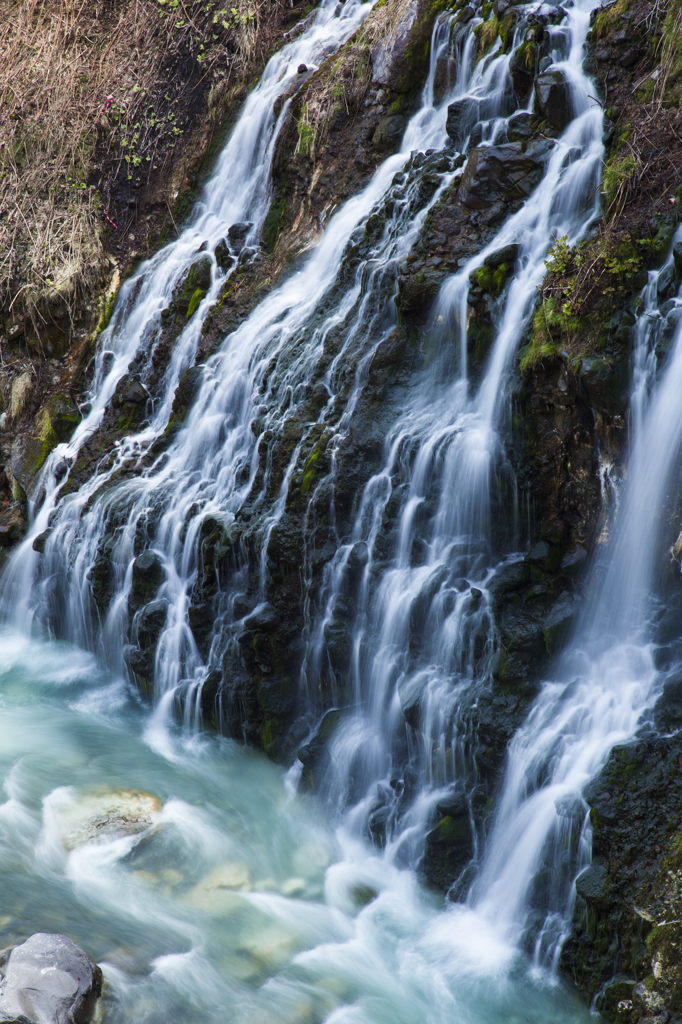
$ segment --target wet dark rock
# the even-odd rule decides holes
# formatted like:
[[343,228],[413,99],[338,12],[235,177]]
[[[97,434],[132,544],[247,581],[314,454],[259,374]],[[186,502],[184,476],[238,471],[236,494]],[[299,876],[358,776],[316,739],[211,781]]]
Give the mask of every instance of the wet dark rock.
[[372,140],[372,144],[377,151],[384,154],[390,154],[399,150],[403,135],[407,126],[407,119],[401,115],[391,115],[381,119],[374,133]]
[[299,760],[303,765],[303,777],[309,786],[315,789],[324,776],[325,770],[329,765],[329,745],[334,733],[344,716],[348,713],[348,709],[332,709],[325,714],[315,735],[308,743],[300,748],[297,755]]
[[217,265],[221,270],[226,271],[230,269],[234,264],[235,260],[225,240],[221,240],[217,245],[214,251]]
[[457,23],[462,24],[466,24],[475,17],[476,12],[473,6],[468,5],[462,8],[457,12],[456,19]]
[[33,550],[39,553],[45,552],[44,551],[47,541],[53,532],[53,528],[48,528],[36,537],[33,542],[32,545]]
[[205,291],[209,289],[211,283],[212,261],[207,255],[193,263],[190,270],[189,279],[194,288],[199,288]]
[[176,389],[172,406],[172,412],[174,417],[178,420],[184,419],[200,390],[203,377],[203,371],[201,367],[194,366],[187,369],[181,378]]
[[546,654],[545,643],[541,625],[532,615],[520,609],[514,608],[507,608],[501,617],[499,623],[500,633],[506,652],[525,652],[532,655],[539,656]]
[[137,633],[140,646],[144,648],[150,648],[155,645],[166,623],[168,606],[167,601],[163,599],[157,599],[146,605],[140,613],[137,622]]
[[157,553],[151,550],[146,550],[134,560],[132,571],[132,583],[129,601],[133,607],[140,608],[151,600],[155,595],[159,587],[165,578],[165,572],[161,558]]
[[662,692],[655,705],[653,713],[655,726],[663,732],[671,732],[682,727],[682,671],[677,670],[670,675],[665,681]]
[[509,142],[524,142],[530,139],[534,133],[531,124],[532,115],[526,112],[520,112],[510,116],[507,126],[507,137]]
[[244,246],[245,240],[250,230],[253,226],[251,222],[240,222],[230,226],[227,233],[228,240],[233,251],[240,252]]
[[[509,66],[509,72],[516,95],[522,102],[526,102],[533,87],[535,68],[536,46],[530,41],[518,47],[510,57]],[[523,122],[516,120],[519,126],[518,131],[524,132],[526,126],[522,127]],[[523,118],[524,114],[516,114],[516,118]],[[508,131],[508,137],[512,140]]]
[[525,561],[518,561],[504,564],[495,570],[495,574],[487,584],[487,589],[494,598],[500,598],[504,595],[517,591],[530,581],[530,565]]
[[421,866],[426,878],[435,886],[445,892],[470,861],[474,851],[474,838],[466,801],[464,806],[456,814],[444,816],[427,835],[424,855]]
[[214,619],[212,602],[206,601],[189,605],[187,611],[189,625],[198,648],[203,657],[207,657],[210,644],[209,640],[213,632]]
[[578,599],[573,594],[563,593],[552,608],[543,625],[543,633],[548,653],[552,654],[565,642],[575,621],[579,605]]
[[611,415],[623,415],[627,405],[629,376],[627,355],[623,355],[617,359],[601,356],[582,360],[579,373],[579,379],[588,401],[593,408]]
[[448,105],[446,124],[446,130],[448,135],[456,145],[461,146],[477,120],[478,116],[479,105],[477,101],[465,96]]
[[306,74],[308,70],[307,66],[303,63],[302,63],[298,66],[297,70],[297,74]]
[[102,554],[95,561],[88,571],[87,577],[93,599],[100,614],[105,614],[115,593],[116,581],[115,569],[109,558]]
[[244,619],[243,624],[247,630],[272,631],[279,625],[280,617],[274,608],[268,603],[264,603],[259,605]]
[[215,586],[222,561],[232,550],[234,543],[234,539],[231,528],[231,523],[218,516],[209,515],[204,518],[199,533],[200,564],[199,569],[199,587],[202,592],[209,592]]
[[291,720],[296,710],[297,687],[291,677],[279,674],[274,676],[268,675],[261,679],[257,688],[258,701],[269,722],[274,724]]
[[72,940],[63,935],[43,933],[36,933],[21,945],[15,947],[10,954],[0,989],[0,1020],[13,1024],[87,1024],[92,1018],[96,1003],[101,993],[102,971]]
[[212,259],[206,255],[200,257],[192,263],[185,277],[180,280],[173,293],[172,302],[172,309],[184,316],[188,315],[191,306],[196,304],[197,297],[202,298],[210,286],[211,281]]
[[460,182],[460,198],[463,205],[470,210],[484,210],[497,201],[514,202],[526,199],[538,183],[542,175],[541,163],[523,149],[519,142],[504,145],[479,147],[471,151]]
[[450,91],[456,80],[457,69],[456,62],[448,53],[440,57],[437,61],[433,84],[434,94],[434,102],[439,105]]
[[33,428],[28,432],[19,433],[14,439],[11,449],[11,467],[13,475],[31,500],[36,500],[39,474],[50,452],[61,442],[69,440],[81,419],[80,411],[68,395],[57,394],[48,397],[35,417]]
[[659,274],[656,286],[659,301],[670,298],[676,294],[678,273],[675,263],[670,263]]
[[254,609],[255,603],[254,599],[243,593],[237,593],[232,600],[233,615],[236,621],[244,618]]
[[378,805],[370,809],[368,817],[367,826],[369,834],[373,842],[380,848],[385,847],[387,828],[391,814],[391,808],[388,804],[384,802],[385,796],[381,794],[378,800]]
[[578,576],[587,568],[588,560],[588,555],[586,549],[581,545],[576,545],[574,549],[566,553],[561,560],[560,567],[562,573],[566,576],[573,578]]
[[326,649],[331,665],[335,672],[342,673],[348,670],[352,649],[352,628],[350,623],[342,621],[337,618],[326,623],[323,630]]
[[535,100],[538,111],[559,131],[563,131],[572,117],[570,90],[569,84],[563,72],[557,68],[550,68],[537,76],[535,80]]
[[398,689],[398,693],[402,712],[407,722],[412,728],[417,729],[419,724],[421,709],[421,703],[424,688],[422,680],[416,679],[409,679],[401,683]]
[[205,722],[212,724],[217,725],[217,704],[221,690],[223,679],[222,673],[218,670],[211,670],[201,685],[201,690],[199,698],[199,703],[203,717]]
[[117,385],[115,393],[112,400],[112,404],[116,407],[119,407],[128,401],[134,404],[146,403],[149,397],[149,393],[139,379],[139,374],[132,377],[127,376],[121,379]]
[[626,344],[629,342],[631,331],[637,321],[632,313],[626,310],[620,310],[609,320],[609,337],[614,340]]
[[543,568],[549,569],[549,562],[551,555],[551,549],[549,543],[544,540],[540,540],[531,549],[528,554],[528,560],[539,565]]
[[595,858],[592,862],[576,879],[576,893],[589,904],[598,907],[603,906],[607,898],[607,867],[605,861],[601,858]]
[[513,264],[519,257],[521,250],[521,245],[517,243],[511,243],[487,255],[484,260],[484,266],[495,269],[503,264],[509,263]]
[[682,241],[676,241],[672,248],[672,254],[675,268],[678,274],[682,276]]
[[469,814],[469,810],[467,798],[463,786],[456,786],[445,796],[440,798],[436,806],[437,812],[444,817],[448,816],[453,818],[457,818]]

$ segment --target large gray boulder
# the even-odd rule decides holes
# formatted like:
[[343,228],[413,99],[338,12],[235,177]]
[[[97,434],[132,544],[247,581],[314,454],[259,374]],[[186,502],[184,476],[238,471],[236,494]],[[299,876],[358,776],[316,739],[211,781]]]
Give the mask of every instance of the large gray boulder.
[[102,971],[72,940],[60,934],[36,933],[25,942],[12,950],[0,983],[0,1022],[7,1024],[86,1024],[91,1020],[97,1000],[101,993]]

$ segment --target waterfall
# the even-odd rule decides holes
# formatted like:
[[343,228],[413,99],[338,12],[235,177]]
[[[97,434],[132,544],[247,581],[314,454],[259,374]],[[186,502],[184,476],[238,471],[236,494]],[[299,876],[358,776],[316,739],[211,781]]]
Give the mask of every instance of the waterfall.
[[[35,493],[44,492],[29,533],[3,576],[2,600],[21,629],[38,622],[131,678],[149,607],[160,620],[153,658],[154,716],[145,726],[146,743],[177,768],[190,756],[174,742],[173,710],[180,699],[199,766],[204,753],[195,734],[204,684],[237,663],[236,642],[250,623],[273,615],[270,553],[296,487],[306,495],[305,526],[325,502],[330,546],[319,585],[313,585],[314,542],[308,540],[299,572],[305,596],[296,699],[299,716],[292,749],[301,753],[288,778],[294,791],[305,768],[333,814],[341,859],[326,873],[326,895],[333,910],[350,914],[352,886],[387,895],[367,911],[364,946],[331,910],[305,920],[308,949],[295,963],[301,974],[355,973],[371,993],[374,961],[384,973],[382,1000],[396,981],[382,958],[382,913],[400,969],[414,972],[419,990],[405,1019],[421,1020],[424,1005],[452,1013],[452,965],[475,980],[463,1003],[486,1007],[492,996],[475,985],[531,952],[538,967],[555,967],[573,910],[575,874],[589,862],[589,830],[581,793],[615,744],[633,736],[659,685],[646,619],[658,538],[650,523],[660,507],[682,437],[680,335],[659,381],[652,380],[652,333],[641,316],[634,363],[632,454],[605,574],[593,573],[584,621],[509,745],[493,828],[482,821],[489,794],[483,784],[472,712],[491,687],[500,644],[494,605],[495,581],[523,558],[516,479],[504,445],[510,418],[508,387],[515,354],[528,324],[551,244],[563,237],[572,247],[586,237],[598,218],[602,114],[581,64],[592,2],[579,0],[549,24],[551,63],[569,84],[573,117],[557,138],[534,145],[532,161],[538,178],[508,218],[482,226],[482,244],[443,282],[429,315],[429,356],[389,410],[392,422],[379,439],[379,467],[362,479],[345,533],[337,523],[340,464],[366,394],[373,361],[400,329],[400,275],[429,217],[463,178],[463,156],[484,145],[503,146],[524,113],[510,85],[509,64],[522,39],[506,54],[499,43],[474,64],[476,15],[458,41],[457,76],[441,100],[434,100],[439,55],[448,52],[454,18],[441,14],[434,27],[428,79],[399,151],[382,162],[364,189],[335,210],[316,244],[202,364],[187,420],[164,440],[179,382],[195,362],[206,318],[239,261],[255,256],[270,201],[272,155],[302,63],[314,70],[358,28],[373,4],[324,0],[308,28],[271,59],[244,107],[189,225],[121,287],[111,324],[100,337],[85,415],[73,438],[50,455]],[[124,374],[133,366],[142,386],[150,377],[163,314],[180,283],[200,254],[210,262],[210,284],[173,348],[149,416],[77,489],[67,486],[85,442],[96,432]],[[431,913],[413,880],[438,809],[461,822],[463,854],[446,913]],[[207,651],[200,650],[189,617],[205,572],[203,544],[209,533],[235,556],[211,599],[214,622]],[[468,298],[480,271],[514,264],[488,308],[493,342],[475,367],[469,353]],[[215,837],[188,805],[164,812],[190,849],[193,830]],[[263,884],[252,905],[289,925],[289,908]],[[472,114],[455,146],[447,132],[448,107],[457,101]],[[103,613],[93,598],[94,572],[106,561],[111,596]],[[279,476],[269,445],[302,418],[305,426],[282,451]],[[205,952],[181,911],[173,925],[197,958]],[[100,884],[112,864],[82,855],[80,862]],[[143,601],[134,590],[143,559],[154,585]],[[328,468],[305,479],[324,436]],[[294,971],[271,986],[285,1000],[297,983]],[[341,1010],[329,1017],[339,1024],[366,1018]],[[249,572],[257,582],[248,605],[241,601]],[[645,296],[647,315],[655,308],[654,274]],[[321,385],[311,414],[310,381]],[[153,927],[166,929],[168,918],[158,910]],[[334,639],[347,664],[337,672]],[[406,932],[420,937],[406,949]],[[45,534],[43,554],[32,547]]]
[[[579,827],[587,809],[580,796],[585,785],[603,765],[612,747],[633,737],[646,709],[651,707],[664,679],[656,667],[650,601],[660,538],[656,524],[682,444],[682,412],[679,401],[682,378],[682,330],[677,330],[669,360],[660,380],[653,384],[656,335],[661,323],[656,300],[656,280],[665,269],[650,273],[636,335],[632,395],[633,429],[628,477],[604,567],[597,565],[587,586],[589,597],[573,642],[563,656],[560,675],[545,683],[526,724],[514,738],[509,751],[504,790],[484,869],[476,887],[473,903],[481,915],[518,940],[535,915],[529,897],[544,860],[555,874],[539,905],[550,908],[534,947],[538,962],[555,964],[568,928],[575,894],[570,884],[578,868],[589,862],[589,822]],[[573,856],[566,865],[565,851],[573,846]]]

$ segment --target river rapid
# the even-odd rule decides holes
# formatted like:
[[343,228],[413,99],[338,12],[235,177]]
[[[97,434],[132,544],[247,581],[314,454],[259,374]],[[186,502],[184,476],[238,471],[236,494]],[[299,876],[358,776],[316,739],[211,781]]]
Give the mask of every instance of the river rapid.
[[[103,966],[105,1021],[157,1024],[223,1022],[405,1022],[577,1022],[589,1017],[576,998],[549,978],[532,980],[521,957],[465,908],[444,907],[442,898],[425,890],[413,872],[399,867],[328,818],[318,800],[293,794],[285,773],[259,753],[231,740],[167,731],[141,703],[134,690],[98,664],[95,658],[67,644],[41,641],[3,630],[3,668],[0,677],[0,764],[4,800],[0,807],[1,937],[5,945],[37,930],[66,932]],[[156,795],[162,803],[147,833],[66,849],[62,841],[71,821],[92,818],[91,795],[134,790]]]

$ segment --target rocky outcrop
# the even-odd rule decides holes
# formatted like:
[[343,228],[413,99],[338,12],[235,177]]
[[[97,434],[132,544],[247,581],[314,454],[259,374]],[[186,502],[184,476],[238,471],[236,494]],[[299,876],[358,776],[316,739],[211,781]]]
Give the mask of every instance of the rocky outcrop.
[[87,1024],[92,1019],[102,986],[102,971],[75,943],[65,936],[57,934],[36,933],[22,944],[13,948],[7,958],[7,952],[3,951],[4,962],[0,967],[0,1020],[16,1024]]

